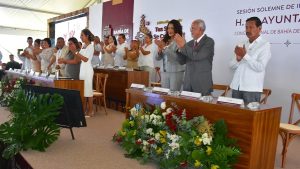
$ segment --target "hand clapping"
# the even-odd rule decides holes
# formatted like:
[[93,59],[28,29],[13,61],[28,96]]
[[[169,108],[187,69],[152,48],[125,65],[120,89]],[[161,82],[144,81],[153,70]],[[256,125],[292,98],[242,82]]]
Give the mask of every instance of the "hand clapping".
[[164,41],[156,39],[154,41],[155,43],[158,47],[159,51],[162,51],[166,45]]
[[184,38],[180,35],[178,33],[176,34],[175,35],[174,39],[178,46],[180,48],[184,47],[184,46],[186,42]]
[[243,45],[243,47],[236,46],[234,52],[235,52],[237,61],[239,61],[245,56],[246,52],[245,45]]

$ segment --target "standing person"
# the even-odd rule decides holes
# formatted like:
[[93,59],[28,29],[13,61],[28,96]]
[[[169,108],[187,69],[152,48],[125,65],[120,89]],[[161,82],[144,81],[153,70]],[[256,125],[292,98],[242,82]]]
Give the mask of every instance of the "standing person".
[[175,40],[179,48],[177,53],[178,61],[182,64],[186,64],[186,69],[184,81],[183,90],[188,91],[200,93],[205,96],[210,95],[213,90],[212,69],[213,60],[214,52],[214,40],[205,34],[206,26],[204,21],[200,19],[192,21],[191,28],[191,34],[194,39],[186,43],[184,38],[178,34],[175,35]]
[[97,36],[95,36],[94,41],[94,54],[91,62],[93,67],[101,64],[100,57],[100,53],[102,52],[102,48],[100,40],[101,39]]
[[115,62],[114,65],[120,67],[126,66],[127,64],[128,63],[124,60],[123,56],[124,58],[125,52],[125,47],[128,47],[125,41],[126,39],[124,34],[119,34],[118,37],[118,43],[117,48],[115,52],[115,59],[114,57]]
[[59,70],[60,75],[64,77],[66,76],[65,69],[65,64],[60,64],[58,63],[58,59],[63,58],[63,59],[66,58],[67,53],[68,55],[69,50],[67,46],[65,45],[65,41],[63,37],[58,37],[57,40],[56,47],[54,51],[54,54],[51,60],[52,64],[56,65],[52,67],[56,68],[53,70]]
[[59,58],[58,61],[59,64],[65,64],[65,69],[66,77],[69,77],[76,80],[79,79],[80,65],[81,61],[80,58],[76,58],[73,54],[77,52],[81,50],[80,49],[78,41],[75,37],[73,37],[68,39],[68,45],[69,51],[66,56],[65,58]]
[[138,65],[139,51],[139,42],[136,40],[132,40],[130,46],[131,49],[129,50],[126,46],[125,49],[125,54],[123,58],[127,61],[127,63],[126,67],[129,68],[138,69]]
[[22,55],[19,55],[20,60],[23,62],[22,67],[23,70],[30,70],[32,67],[32,65],[30,57],[28,57],[28,54],[31,55],[33,54],[33,41],[32,37],[28,37],[27,40],[28,46],[25,48],[23,53],[20,54]]
[[39,39],[35,39],[33,49],[32,55],[31,56],[28,52],[25,56],[31,59],[32,63],[32,68],[34,72],[40,72],[41,70],[41,64],[37,57],[38,57],[38,56],[42,51],[41,47],[40,49],[41,40]]
[[179,21],[175,20],[171,20],[168,24],[167,26],[166,33],[162,41],[158,40],[155,40],[156,45],[157,43],[158,49],[158,54],[156,58],[158,60],[163,60],[162,77],[161,84],[162,82],[162,87],[166,88],[170,88],[170,90],[175,91],[180,91],[182,84],[185,67],[185,65],[182,65],[177,61],[176,56],[177,56],[176,52],[178,48],[176,43],[174,40],[175,34],[180,34],[178,35],[182,36],[182,27]]
[[141,70],[150,72],[149,73],[149,82],[151,82],[154,77],[153,78],[154,70],[154,59],[157,53],[157,48],[155,47],[156,45],[152,43],[152,38],[153,38],[151,33],[147,33],[149,34],[145,34],[145,40],[144,38],[145,44],[141,47],[140,48],[140,55],[139,57],[138,64]]
[[263,90],[265,71],[267,64],[271,57],[270,43],[262,37],[260,35],[262,24],[261,20],[257,17],[251,17],[246,20],[246,35],[248,38],[248,40],[244,41],[242,46],[236,46],[234,51],[235,55],[232,59],[230,63],[230,67],[234,70],[234,74],[233,79],[230,86],[232,90],[232,97],[235,98],[243,99],[246,104],[253,102],[260,102],[261,93]]
[[108,35],[108,45],[105,41],[104,44],[102,56],[102,60],[101,58],[102,63],[104,66],[108,66],[109,65],[114,66],[114,53],[116,50],[117,42],[115,36],[110,35],[109,37]]
[[94,35],[91,33],[89,29],[83,29],[80,37],[83,43],[84,43],[79,53],[76,49],[72,49],[71,53],[72,52],[74,55],[74,57],[77,57],[81,61],[80,70],[79,76],[80,80],[84,80],[84,96],[87,100],[88,104],[88,106],[85,112],[86,112],[87,117],[90,117],[94,115],[93,108],[93,77],[94,73],[93,68],[91,62],[94,52],[94,47],[91,43],[94,39]]
[[44,38],[41,45],[42,49],[42,51],[40,54],[39,53],[38,60],[40,60],[41,64],[41,71],[44,73],[50,73],[52,71],[52,67],[50,66],[53,65],[49,63],[51,63],[51,59],[54,53],[53,47],[52,49],[51,46],[51,42],[50,38]]

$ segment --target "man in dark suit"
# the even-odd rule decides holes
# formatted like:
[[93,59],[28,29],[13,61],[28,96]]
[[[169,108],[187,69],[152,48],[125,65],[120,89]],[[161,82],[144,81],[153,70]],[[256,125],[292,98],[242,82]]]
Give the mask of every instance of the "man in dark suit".
[[178,61],[182,64],[186,64],[186,68],[184,81],[183,88],[184,91],[188,91],[201,93],[203,96],[210,95],[213,90],[212,85],[213,87],[212,72],[212,67],[214,52],[214,40],[206,35],[204,33],[206,28],[204,20],[198,19],[193,21],[190,29],[193,39],[187,43],[183,37],[178,34],[175,35],[175,40],[179,48],[177,51],[177,57]]

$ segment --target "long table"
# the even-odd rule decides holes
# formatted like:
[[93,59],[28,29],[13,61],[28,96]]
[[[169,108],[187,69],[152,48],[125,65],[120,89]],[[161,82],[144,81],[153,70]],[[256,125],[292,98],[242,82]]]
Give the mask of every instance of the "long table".
[[241,108],[236,106],[220,104],[215,100],[210,103],[203,102],[198,99],[194,99],[148,92],[136,89],[126,89],[126,108],[131,107],[138,103],[146,103],[154,105],[155,104],[157,105],[166,100],[167,105],[174,102],[179,106],[186,109],[190,116],[193,117],[203,115],[210,121],[213,122],[223,118],[228,126],[229,133],[229,137],[236,138],[241,149],[242,153],[237,164],[234,167],[238,169],[274,169],[274,165],[280,119],[281,107],[273,107],[266,105],[261,105],[258,110],[250,110],[246,108]]
[[69,89],[81,91],[80,92],[81,99],[83,104],[84,102],[84,81],[82,80],[63,79],[56,79],[42,76],[32,75],[14,71],[5,71],[6,75],[7,76],[11,79],[12,78],[17,79],[15,78],[23,77],[27,79],[27,80],[31,80],[34,84],[35,85],[43,86],[48,87],[52,87],[64,89]]
[[146,86],[150,85],[149,84],[149,73],[145,71],[128,71],[124,70],[106,69],[94,69],[94,73],[103,73],[108,74],[108,78],[106,88],[106,97],[109,101],[113,101],[117,103],[122,103],[120,104],[125,105],[126,99],[126,95],[125,90],[129,88],[131,88],[130,87],[132,83],[143,84]]

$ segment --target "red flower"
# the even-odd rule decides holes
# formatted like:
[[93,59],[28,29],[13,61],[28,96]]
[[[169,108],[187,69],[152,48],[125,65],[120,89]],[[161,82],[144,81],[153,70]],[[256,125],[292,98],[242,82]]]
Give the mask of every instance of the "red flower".
[[140,140],[136,140],[136,144],[139,145],[143,142]]
[[187,161],[183,161],[185,162],[181,162],[180,165],[181,168],[186,168],[188,165]]
[[167,126],[171,129],[169,130],[176,131],[176,123],[173,119],[172,117],[174,113],[175,112],[172,112],[166,115],[166,122]]
[[122,137],[121,137],[116,134],[114,134],[113,138],[115,138],[115,139],[118,143],[122,142]]
[[148,142],[150,144],[154,144],[155,142],[155,140],[153,139],[149,139]]

